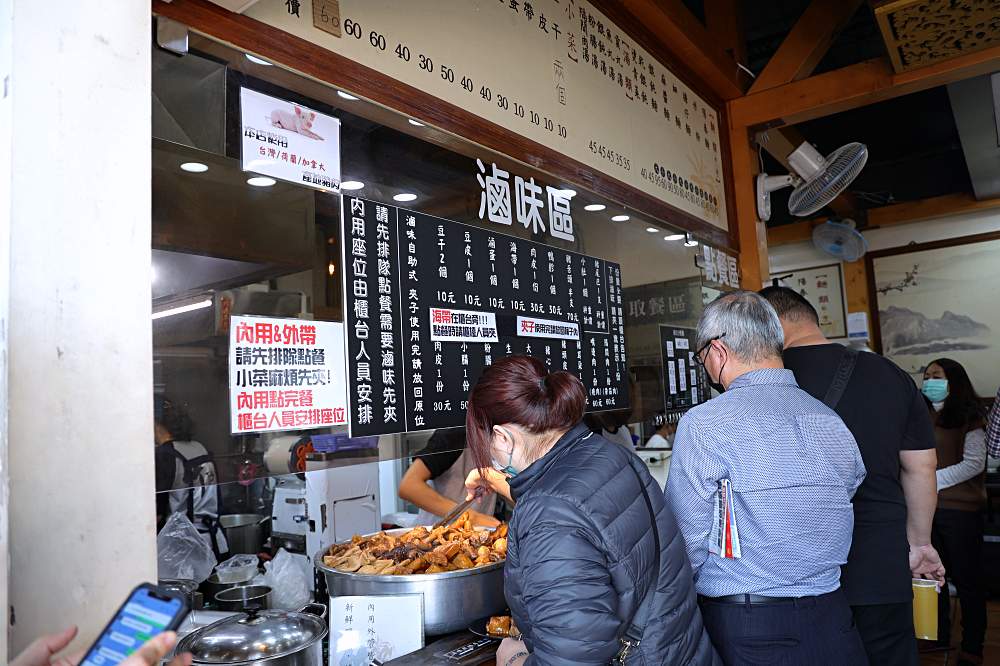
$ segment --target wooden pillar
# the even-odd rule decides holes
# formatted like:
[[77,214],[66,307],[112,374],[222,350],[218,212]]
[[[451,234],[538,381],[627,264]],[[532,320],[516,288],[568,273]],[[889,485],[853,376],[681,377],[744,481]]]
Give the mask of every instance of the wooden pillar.
[[757,153],[746,127],[732,125],[730,120],[728,127],[728,140],[731,162],[731,176],[734,194],[731,204],[734,208],[739,246],[739,264],[741,279],[741,286],[746,289],[759,290],[769,278],[769,266],[766,225],[757,217],[754,180],[759,170]]

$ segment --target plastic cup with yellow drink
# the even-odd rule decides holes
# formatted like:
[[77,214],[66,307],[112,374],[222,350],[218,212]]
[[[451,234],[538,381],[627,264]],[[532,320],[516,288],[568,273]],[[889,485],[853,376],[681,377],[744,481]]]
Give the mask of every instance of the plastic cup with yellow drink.
[[912,579],[913,599],[913,615],[916,638],[927,640],[938,640],[938,603],[939,585],[935,580]]

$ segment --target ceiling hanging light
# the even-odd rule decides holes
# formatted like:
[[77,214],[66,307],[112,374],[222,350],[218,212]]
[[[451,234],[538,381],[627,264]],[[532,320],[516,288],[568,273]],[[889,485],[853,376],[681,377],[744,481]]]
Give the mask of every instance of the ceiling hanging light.
[[607,207],[603,204],[590,204],[585,206],[584,205],[584,210],[592,212],[603,211]]

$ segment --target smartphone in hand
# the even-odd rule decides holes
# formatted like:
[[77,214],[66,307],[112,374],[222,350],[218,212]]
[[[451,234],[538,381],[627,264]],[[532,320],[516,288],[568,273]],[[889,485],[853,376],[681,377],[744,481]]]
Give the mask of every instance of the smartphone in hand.
[[112,618],[80,662],[80,666],[114,666],[122,662],[151,638],[163,632],[176,630],[190,612],[187,602],[181,597],[145,582],[134,589]]

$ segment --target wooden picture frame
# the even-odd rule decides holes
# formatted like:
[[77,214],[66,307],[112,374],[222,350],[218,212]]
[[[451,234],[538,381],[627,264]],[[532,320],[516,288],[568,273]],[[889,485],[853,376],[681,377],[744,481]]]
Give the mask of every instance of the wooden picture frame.
[[[1000,241],[1000,231],[996,231],[968,236],[963,236],[924,243],[912,243],[908,245],[870,252],[865,257],[865,265],[868,276],[868,293],[871,306],[872,332],[872,349],[892,359],[894,349],[888,349],[886,342],[883,338],[883,307],[891,294],[895,292],[902,294],[909,286],[921,286],[920,280],[934,279],[933,274],[921,273],[917,263],[912,270],[907,272],[903,280],[898,285],[878,285],[879,259],[920,254],[936,250],[973,246],[982,243]],[[997,302],[996,292],[989,290],[965,290],[959,285],[951,288],[958,289],[956,296],[963,293],[975,294],[984,293],[984,299],[993,298],[993,303]],[[933,356],[943,356],[951,353],[948,348],[939,344],[939,350],[928,344],[926,354],[929,358]],[[959,306],[950,299],[948,304],[943,306],[943,311],[948,312]],[[979,389],[990,394],[996,391],[996,386]],[[997,271],[993,270],[982,277],[988,278],[997,275]],[[967,281],[973,286],[976,280],[970,276]],[[967,313],[959,312],[956,316],[971,316]],[[973,369],[966,363],[966,369],[973,373]],[[914,368],[903,368],[915,373]],[[1000,309],[993,305],[993,312]],[[923,254],[925,262],[928,255]]]
[[[789,278],[792,283],[780,285],[801,292],[800,287],[805,287],[815,283],[819,276],[826,273],[833,274],[836,284],[824,288],[830,291],[835,299],[826,311],[833,317],[829,325],[823,325],[823,304],[817,299],[810,298],[808,294],[802,294],[819,313],[821,321],[820,325],[827,338],[834,339],[844,339],[848,338],[847,321],[847,309],[844,282],[843,265],[839,262],[776,272],[770,275],[770,279]],[[800,285],[796,281],[806,279],[807,284]]]

